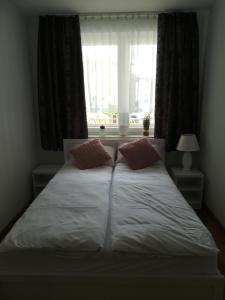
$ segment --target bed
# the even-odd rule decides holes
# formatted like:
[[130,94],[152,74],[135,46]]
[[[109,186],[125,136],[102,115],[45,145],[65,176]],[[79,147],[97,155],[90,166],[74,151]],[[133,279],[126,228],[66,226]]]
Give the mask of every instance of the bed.
[[[116,164],[115,168],[104,166],[86,171],[79,170],[69,161],[69,150],[72,144],[84,142],[82,140],[64,140],[65,164],[16,224],[0,246],[0,292],[3,299],[18,299],[18,295],[23,299],[29,299],[32,292],[32,299],[140,299],[144,298],[155,299],[189,299],[220,300],[223,296],[223,278],[217,270],[217,249],[210,234],[176,188],[169,176],[162,161],[142,170],[132,171],[123,163]],[[161,157],[164,157],[162,140],[152,140],[161,153]],[[117,147],[119,139],[104,139],[105,144]]]

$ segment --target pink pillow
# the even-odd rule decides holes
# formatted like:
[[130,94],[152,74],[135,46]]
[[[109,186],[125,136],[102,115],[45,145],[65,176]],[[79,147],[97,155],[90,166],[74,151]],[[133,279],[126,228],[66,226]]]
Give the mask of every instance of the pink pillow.
[[131,142],[123,145],[118,149],[125,158],[130,168],[135,170],[138,169],[146,168],[146,167],[150,166],[157,161],[161,159],[158,153],[155,149],[146,138],[142,138],[142,139],[134,141]]
[[72,148],[70,151],[76,162],[77,167],[80,169],[87,169],[94,168],[98,166],[106,164],[108,161],[112,160],[112,158],[108,152],[107,152],[99,139],[95,139],[86,142],[82,144],[75,148]]
[[[122,153],[118,151],[117,155],[117,159],[116,162],[119,163],[125,163],[127,162],[125,158],[122,154]],[[158,154],[160,158],[161,161],[160,149],[159,149],[157,144],[153,144],[149,141],[151,140],[148,140],[152,146],[156,151]],[[124,143],[120,143],[118,147],[118,148],[122,147],[122,146],[127,144],[128,142]],[[138,140],[140,139],[136,139],[134,140],[130,140],[133,142]]]

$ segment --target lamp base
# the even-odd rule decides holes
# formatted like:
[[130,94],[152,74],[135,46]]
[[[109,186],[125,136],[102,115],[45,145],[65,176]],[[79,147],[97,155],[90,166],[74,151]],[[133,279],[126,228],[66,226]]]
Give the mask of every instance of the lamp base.
[[185,171],[189,171],[191,170],[192,162],[192,154],[189,152],[185,152],[183,155],[182,160],[183,170]]

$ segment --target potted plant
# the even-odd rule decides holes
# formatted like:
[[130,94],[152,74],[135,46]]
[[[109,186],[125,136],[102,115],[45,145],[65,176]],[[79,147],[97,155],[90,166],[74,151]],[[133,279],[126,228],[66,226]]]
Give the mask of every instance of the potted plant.
[[148,114],[150,113],[146,114],[143,120],[143,135],[145,136],[149,136],[150,119],[150,114]]
[[99,133],[100,137],[104,137],[105,133],[106,130],[105,125],[101,125],[99,129]]

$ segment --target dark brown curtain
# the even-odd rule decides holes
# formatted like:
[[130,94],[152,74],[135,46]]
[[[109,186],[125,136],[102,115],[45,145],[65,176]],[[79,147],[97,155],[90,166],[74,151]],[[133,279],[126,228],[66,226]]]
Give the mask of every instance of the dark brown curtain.
[[85,100],[83,72],[79,16],[41,16],[39,20],[38,51],[38,93],[39,107],[40,131],[42,147],[47,150],[61,150],[63,147],[63,138],[87,138],[87,126]]
[[166,138],[166,151],[170,151],[175,150],[180,135],[184,133],[194,133],[198,135],[198,120],[199,114],[198,110],[199,104],[199,43],[197,17],[195,13],[182,13],[164,14],[159,14],[158,21],[158,38],[156,82],[155,117],[155,138]]

